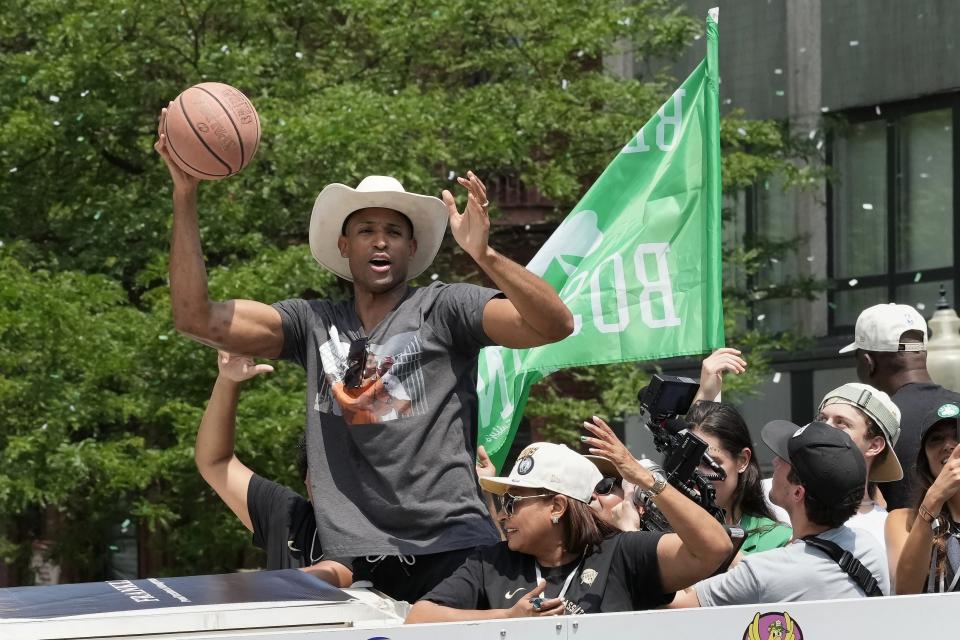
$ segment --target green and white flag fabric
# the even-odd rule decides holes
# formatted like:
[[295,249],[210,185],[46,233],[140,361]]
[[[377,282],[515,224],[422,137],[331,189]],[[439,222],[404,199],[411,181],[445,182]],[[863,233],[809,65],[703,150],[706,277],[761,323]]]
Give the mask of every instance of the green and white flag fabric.
[[723,345],[721,286],[721,170],[718,91],[718,37],[715,8],[707,18],[707,57],[618,154],[526,267],[554,286],[575,317],[574,334],[558,343],[522,351],[490,346],[480,353],[478,375],[480,440],[499,468],[503,463],[524,410],[531,385],[549,373],[567,367],[646,360],[701,353]]

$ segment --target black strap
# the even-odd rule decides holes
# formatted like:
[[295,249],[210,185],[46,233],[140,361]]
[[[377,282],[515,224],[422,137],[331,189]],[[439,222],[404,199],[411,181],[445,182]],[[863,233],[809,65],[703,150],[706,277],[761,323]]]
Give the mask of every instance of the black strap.
[[870,571],[855,557],[849,552],[833,542],[811,535],[803,538],[804,541],[822,551],[839,565],[842,570],[852,578],[868,597],[884,596],[877,581]]

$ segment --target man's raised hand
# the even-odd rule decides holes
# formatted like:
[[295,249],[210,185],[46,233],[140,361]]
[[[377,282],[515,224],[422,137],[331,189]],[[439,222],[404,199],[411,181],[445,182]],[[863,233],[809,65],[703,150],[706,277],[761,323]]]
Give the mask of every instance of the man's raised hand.
[[461,177],[457,178],[458,183],[468,190],[467,204],[462,214],[458,210],[452,193],[448,190],[442,191],[442,198],[448,209],[451,232],[459,245],[465,251],[476,261],[481,260],[488,249],[489,232],[490,224],[488,213],[489,202],[487,198],[485,184],[471,171],[467,171],[467,178]]

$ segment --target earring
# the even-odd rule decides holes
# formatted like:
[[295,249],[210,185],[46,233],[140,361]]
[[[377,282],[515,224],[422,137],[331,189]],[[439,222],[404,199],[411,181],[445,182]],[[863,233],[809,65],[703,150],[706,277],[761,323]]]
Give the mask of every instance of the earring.
[[552,524],[556,525],[557,524],[559,523],[559,517],[557,516],[552,516],[551,519]]

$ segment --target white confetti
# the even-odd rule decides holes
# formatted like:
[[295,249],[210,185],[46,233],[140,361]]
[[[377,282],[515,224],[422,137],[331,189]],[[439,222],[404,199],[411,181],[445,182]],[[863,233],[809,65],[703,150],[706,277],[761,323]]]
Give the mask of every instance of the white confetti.
[[858,283],[858,279],[854,278],[850,280],[849,281],[848,283],[850,287],[855,287]]
[[50,95],[49,97],[49,101],[53,103],[59,103],[60,101],[60,97],[56,95]]
[[295,56],[298,60],[302,60],[304,56],[304,55],[302,52],[298,51],[296,53],[295,51]]
[[1,249],[4,245],[4,243],[1,239],[0,241],[0,247]]
[[804,54],[807,50],[806,47],[800,47],[798,51],[799,51],[800,54]]
[[732,99],[730,98],[728,98],[724,100],[724,104],[728,105],[731,104],[732,104]]
[[770,262],[774,264],[778,264],[779,262],[780,261],[776,258],[772,257],[770,258]]
[[59,120],[54,120],[53,123],[54,126],[60,126],[60,124],[61,124]]
[[9,170],[10,175],[11,174],[15,173],[18,171],[18,167],[14,167]]
[[455,172],[452,170],[448,171],[447,180],[453,180],[455,177]]
[[781,372],[775,372],[772,380],[774,384],[779,384],[781,379]]
[[285,126],[285,121],[283,118],[279,118],[281,119],[278,119],[278,124],[281,126]]
[[774,74],[778,75],[782,75],[783,71],[781,68],[775,68],[774,70]]
[[41,427],[41,430],[46,430],[48,427],[48,423],[44,423]]
[[756,319],[758,322],[762,322],[765,318],[766,317],[765,314],[759,314],[756,318]]
[[737,131],[740,136],[746,136],[747,134],[746,130],[742,127],[738,127]]
[[157,336],[160,341],[167,341],[169,338],[170,337],[164,334],[161,334]]
[[568,88],[569,84],[568,80],[564,79],[562,79],[561,84],[561,88],[562,90],[566,90]]
[[228,45],[223,45],[220,49],[221,52],[225,54],[229,53],[229,49]]
[[694,40],[697,41],[701,39],[702,38],[702,34],[698,34],[694,36]]
[[531,229],[531,225],[527,224],[524,226],[524,230],[529,231]]
[[827,106],[822,106],[820,111],[824,113],[829,112],[830,108]]
[[90,92],[90,90],[85,90],[80,93],[81,98],[82,97],[86,97]]
[[862,209],[866,211],[871,211],[874,209],[873,204],[869,203],[863,203],[862,205]]
[[814,256],[810,255],[806,257],[806,261],[810,262],[810,263],[814,262]]
[[439,278],[439,274],[435,273],[430,276],[430,278],[433,282]]
[[83,137],[85,136],[78,136],[76,140],[78,141],[76,142],[83,142],[85,138]]
[[823,141],[819,139],[816,145],[816,149],[818,150],[822,149],[823,145]]
[[779,97],[783,97],[785,94],[786,93],[782,90],[778,90],[774,93]]
[[70,411],[76,411],[75,405],[71,404],[69,407]]
[[577,51],[576,56],[577,58],[581,58],[584,56],[584,52],[582,49]]
[[925,310],[925,304],[922,302],[920,302],[915,305],[917,309],[921,311]]
[[881,108],[878,104],[876,107],[875,105],[875,111],[876,115],[880,116],[881,114]]
[[817,133],[817,129],[814,129],[809,132],[808,137],[809,140],[812,140],[816,137]]
[[925,179],[929,178],[929,174],[927,173],[923,173],[923,172],[918,175],[923,179]]
[[858,40],[852,40],[850,41],[849,42],[849,46],[852,47],[856,47],[860,44]]

